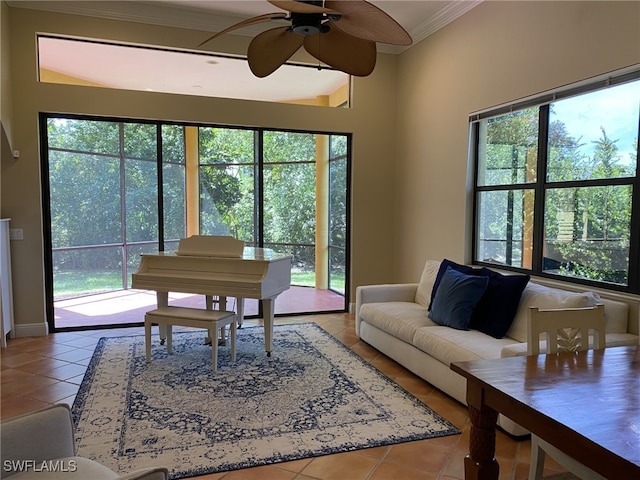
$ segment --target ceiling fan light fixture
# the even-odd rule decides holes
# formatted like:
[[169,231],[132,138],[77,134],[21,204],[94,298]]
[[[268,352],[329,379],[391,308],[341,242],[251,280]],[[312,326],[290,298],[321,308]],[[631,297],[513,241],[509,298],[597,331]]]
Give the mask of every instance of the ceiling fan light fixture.
[[330,26],[326,24],[315,25],[315,24],[311,25],[307,24],[302,24],[298,25],[292,26],[291,30],[292,32],[300,35],[307,36],[315,35],[321,33],[326,33],[330,30]]
[[292,27],[292,31],[297,34],[306,36],[310,35],[314,35],[320,33],[320,27],[316,25],[296,25]]

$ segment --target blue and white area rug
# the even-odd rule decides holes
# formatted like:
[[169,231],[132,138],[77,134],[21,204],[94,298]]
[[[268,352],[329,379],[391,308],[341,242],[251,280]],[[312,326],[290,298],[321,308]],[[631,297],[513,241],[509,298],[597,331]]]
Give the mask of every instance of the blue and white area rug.
[[228,346],[219,348],[218,374],[212,374],[210,347],[203,344],[204,332],[173,333],[173,355],[169,356],[154,334],[151,364],[145,362],[144,336],[101,338],[72,408],[79,455],[94,459],[120,473],[148,466],[166,466],[174,479],[292,460],[460,433],[455,427],[380,373],[314,323],[275,326],[272,357],[265,356],[263,327],[244,328],[237,332],[237,362],[231,364]]

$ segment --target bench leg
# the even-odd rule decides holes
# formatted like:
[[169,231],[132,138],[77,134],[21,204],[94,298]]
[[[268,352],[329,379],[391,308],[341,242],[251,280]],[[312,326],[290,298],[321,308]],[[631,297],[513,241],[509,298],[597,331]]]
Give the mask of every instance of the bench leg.
[[[218,347],[218,343],[217,341],[213,341],[211,342],[212,352],[212,369],[213,373],[217,373],[217,363]],[[209,329],[209,333],[213,340],[214,339],[215,339],[217,329],[215,323],[213,327]]]
[[149,363],[151,362],[151,320],[149,319],[145,319],[145,344],[146,358],[146,362]]

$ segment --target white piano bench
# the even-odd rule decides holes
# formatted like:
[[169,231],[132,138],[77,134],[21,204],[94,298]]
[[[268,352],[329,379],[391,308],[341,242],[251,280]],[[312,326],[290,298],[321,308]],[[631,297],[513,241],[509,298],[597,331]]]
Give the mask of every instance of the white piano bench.
[[[234,363],[236,359],[236,312],[220,310],[208,310],[192,308],[167,306],[146,312],[145,317],[145,334],[146,362],[151,363],[151,324],[166,325],[166,339],[167,353],[172,354],[172,325],[200,328],[208,330],[210,338],[215,339],[218,330],[229,325],[230,327],[231,358]],[[217,373],[217,358],[218,342],[213,341],[211,346],[212,350],[212,372]]]

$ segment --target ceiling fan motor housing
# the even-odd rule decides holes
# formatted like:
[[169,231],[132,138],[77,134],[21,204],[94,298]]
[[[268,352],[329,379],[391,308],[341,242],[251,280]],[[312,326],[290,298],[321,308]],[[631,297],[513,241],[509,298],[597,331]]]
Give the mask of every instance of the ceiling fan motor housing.
[[326,33],[331,28],[322,22],[327,18],[322,14],[307,14],[295,13],[291,12],[291,19],[292,25],[291,30],[295,33],[306,36],[313,35],[320,33]]

